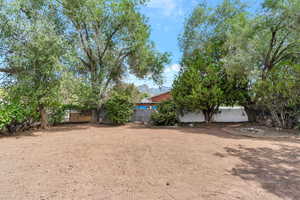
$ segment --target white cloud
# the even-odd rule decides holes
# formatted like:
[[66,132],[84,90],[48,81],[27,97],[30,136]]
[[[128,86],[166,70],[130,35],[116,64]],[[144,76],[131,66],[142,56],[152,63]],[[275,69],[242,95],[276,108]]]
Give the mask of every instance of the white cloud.
[[151,8],[160,9],[162,10],[164,15],[166,16],[170,16],[173,15],[175,10],[178,6],[176,0],[151,0],[148,5]]
[[182,67],[178,64],[173,64],[169,66],[165,69],[166,74],[167,73],[176,72],[179,72],[181,68]]
[[196,0],[192,0],[192,3],[193,7],[194,7],[200,3]]

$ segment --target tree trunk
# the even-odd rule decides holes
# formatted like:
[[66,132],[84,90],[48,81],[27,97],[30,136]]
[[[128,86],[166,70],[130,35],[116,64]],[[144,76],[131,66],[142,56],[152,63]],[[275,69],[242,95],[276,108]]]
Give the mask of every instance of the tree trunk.
[[97,109],[93,109],[92,112],[92,121],[90,122],[94,123],[98,123],[99,121],[99,113]]
[[91,72],[91,85],[93,94],[95,98],[97,106],[96,108],[92,110],[92,118],[91,122],[94,123],[98,123],[99,119],[99,114],[98,103],[97,101],[99,101],[99,94],[97,82],[97,77],[96,66],[94,65],[92,65]]
[[203,112],[205,119],[206,123],[211,123],[212,122],[213,114],[211,111],[207,110],[203,110]]
[[47,129],[48,127],[48,115],[44,106],[42,105],[40,105],[39,108],[40,115],[41,121],[41,128],[43,129]]
[[245,110],[246,113],[248,117],[248,121],[251,122],[257,122],[257,110],[250,105],[246,105],[248,106],[244,106]]

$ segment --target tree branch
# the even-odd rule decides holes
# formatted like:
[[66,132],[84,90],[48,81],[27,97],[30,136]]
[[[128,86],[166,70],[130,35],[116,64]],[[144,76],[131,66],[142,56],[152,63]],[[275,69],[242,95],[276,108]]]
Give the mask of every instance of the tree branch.
[[266,70],[270,70],[271,66],[269,65],[271,65],[270,61],[271,53],[274,47],[276,39],[277,30],[275,28],[275,31],[272,27],[271,30],[271,34],[272,34],[269,47],[268,51],[265,58],[264,65],[264,71]]
[[119,30],[122,26],[122,24],[119,24],[115,29],[108,37],[106,41],[107,41],[105,45],[105,47],[99,59],[102,59],[108,49],[109,45],[111,45],[111,41],[113,37]]
[[278,52],[280,54],[279,52],[288,36],[290,33],[289,31],[282,39],[275,51],[273,55],[273,57],[271,61],[272,62],[274,62],[276,60]]
[[0,68],[0,72],[10,74],[12,75],[17,74],[21,72],[23,71],[19,69],[9,68],[11,69],[4,68]]

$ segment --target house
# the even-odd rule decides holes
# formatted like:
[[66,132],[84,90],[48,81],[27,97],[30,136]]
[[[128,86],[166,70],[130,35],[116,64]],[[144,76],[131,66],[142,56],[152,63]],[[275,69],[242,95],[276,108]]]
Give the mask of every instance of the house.
[[88,122],[92,121],[92,114],[90,110],[82,111],[72,110],[68,112],[68,117],[64,117],[66,118],[65,120],[69,122],[75,123],[80,122]]
[[144,99],[139,103],[136,104],[136,109],[139,110],[156,110],[159,103],[163,101],[169,100],[171,97],[171,93],[169,90],[168,92],[162,93],[151,97],[146,99]]
[[150,97],[151,101],[151,102],[155,102],[157,103],[171,99],[171,92],[169,91],[155,96]]

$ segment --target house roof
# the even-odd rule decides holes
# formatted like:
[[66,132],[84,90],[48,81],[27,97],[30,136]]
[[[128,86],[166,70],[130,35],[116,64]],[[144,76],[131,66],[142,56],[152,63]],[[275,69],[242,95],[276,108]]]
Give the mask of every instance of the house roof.
[[145,104],[150,103],[148,104],[155,103],[159,103],[161,102],[156,102],[152,101],[152,99],[169,93],[171,92],[169,91],[162,93],[152,96],[148,98],[145,98],[143,99],[139,102],[137,103],[147,103]]
[[170,93],[172,91],[166,91],[168,92],[161,93],[150,97],[149,99],[150,99],[161,96],[162,95]]

